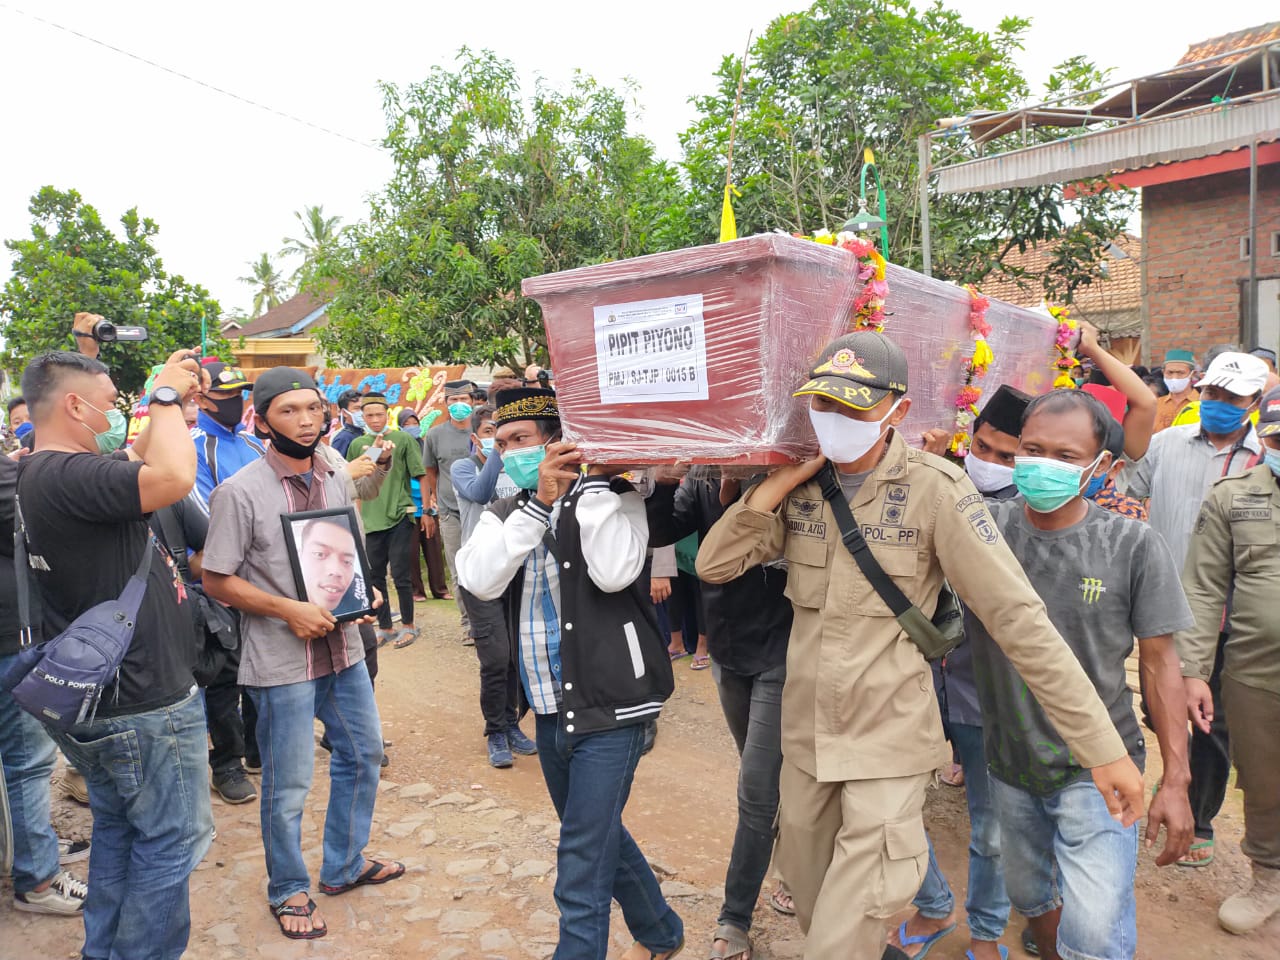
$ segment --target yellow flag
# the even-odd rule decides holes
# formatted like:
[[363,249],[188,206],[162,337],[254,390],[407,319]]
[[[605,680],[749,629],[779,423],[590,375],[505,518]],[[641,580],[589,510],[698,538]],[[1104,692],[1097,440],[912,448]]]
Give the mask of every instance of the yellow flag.
[[742,196],[731,184],[726,184],[723,200],[719,242],[729,242],[737,239],[737,227],[731,200],[733,195]]

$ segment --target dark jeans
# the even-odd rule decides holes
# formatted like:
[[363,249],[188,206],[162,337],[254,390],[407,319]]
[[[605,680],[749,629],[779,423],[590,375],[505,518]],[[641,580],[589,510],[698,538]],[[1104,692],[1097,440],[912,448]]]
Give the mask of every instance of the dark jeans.
[[507,629],[503,619],[505,615],[500,601],[480,601],[459,585],[458,596],[466,607],[480,667],[480,705],[485,724],[484,735],[502,733],[518,722],[518,676]]
[[[54,743],[43,724],[20,707],[9,692],[0,692],[0,755],[3,759],[3,777],[7,788],[11,814],[13,863],[12,872],[15,893],[26,894],[53,878],[59,871],[58,839],[50,821],[50,776],[55,766],[56,752]],[[18,655],[0,655],[0,677],[4,674]]]
[[771,860],[773,841],[773,824],[778,807],[781,760],[781,702],[786,673],[785,663],[755,675],[739,674],[713,662],[712,669],[724,715],[741,757],[737,792],[738,821],[725,881],[725,899],[718,921],[748,931],[751,926],[752,914]]
[[413,593],[410,574],[409,549],[415,519],[407,516],[386,530],[366,533],[366,548],[371,571],[371,585],[383,595],[384,601],[377,614],[379,625],[383,630],[389,630],[392,626],[390,601],[386,581],[386,572],[389,563],[393,581],[397,590],[402,624],[407,627],[414,624]]
[[360,634],[365,655],[365,662],[371,684],[375,683],[378,670],[378,662],[377,653],[378,649],[376,633],[372,625],[363,623],[358,625],[358,630]]
[[82,952],[85,960],[176,960],[184,954],[190,933],[189,876],[209,848],[213,830],[205,744],[205,716],[199,697],[195,693],[175,705],[138,714],[99,720],[53,736],[67,757],[86,779],[94,822],[88,872],[92,879],[84,910],[85,943]]
[[[427,592],[426,586],[430,586],[430,595],[436,599],[442,599],[448,592],[445,576],[442,549],[439,533],[430,538],[424,538],[419,523],[415,522],[415,531],[410,563],[411,581],[416,594],[426,596]],[[426,564],[429,582],[424,586],[422,574],[422,564],[419,558],[419,551]]]
[[1228,634],[1223,633],[1220,638],[1209,686],[1213,696],[1214,712],[1210,733],[1206,734],[1194,727],[1190,736],[1189,761],[1191,780],[1188,792],[1191,808],[1195,821],[1195,835],[1198,840],[1212,839],[1214,835],[1213,822],[1220,810],[1224,801],[1231,771],[1230,744],[1227,722],[1227,711],[1222,692],[1223,651]]
[[209,764],[215,779],[241,766],[246,753],[245,728],[240,712],[242,688],[236,683],[239,657],[230,658],[213,682],[205,690],[205,705],[209,739],[211,744],[209,752]]
[[611,901],[617,899],[631,936],[654,954],[672,951],[683,939],[683,923],[664,899],[654,874],[621,820],[643,744],[644,724],[635,724],[599,733],[571,736],[560,727],[558,715],[537,715],[536,734],[540,762],[550,797],[561,821],[554,895],[561,914],[558,943],[552,960],[605,960],[608,952]]

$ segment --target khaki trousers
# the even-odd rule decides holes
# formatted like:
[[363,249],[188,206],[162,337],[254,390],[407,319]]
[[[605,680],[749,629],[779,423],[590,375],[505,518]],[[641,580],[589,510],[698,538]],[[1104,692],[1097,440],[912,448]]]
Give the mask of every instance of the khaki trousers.
[[1251,861],[1265,867],[1280,870],[1280,768],[1276,755],[1277,733],[1280,729],[1280,695],[1243,684],[1224,674],[1222,681],[1222,692],[1230,722],[1231,754],[1238,771],[1238,785],[1244,796],[1245,831],[1242,850]]
[[926,787],[933,777],[931,772],[904,777],[828,783],[820,782],[784,759],[780,776],[779,832],[775,849],[775,864],[793,897],[799,924],[806,937],[805,960],[880,960],[886,937],[885,920],[910,904],[927,872],[927,841],[921,814]]

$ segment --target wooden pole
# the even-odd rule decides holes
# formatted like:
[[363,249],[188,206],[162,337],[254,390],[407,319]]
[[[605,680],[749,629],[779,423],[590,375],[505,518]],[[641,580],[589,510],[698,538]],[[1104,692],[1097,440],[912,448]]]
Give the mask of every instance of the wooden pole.
[[749,55],[752,36],[753,31],[749,31],[746,49],[741,63],[733,112],[731,120],[731,132],[728,150],[726,173],[726,188],[730,187],[733,161],[733,153],[736,136],[736,126],[741,102],[745,70]]

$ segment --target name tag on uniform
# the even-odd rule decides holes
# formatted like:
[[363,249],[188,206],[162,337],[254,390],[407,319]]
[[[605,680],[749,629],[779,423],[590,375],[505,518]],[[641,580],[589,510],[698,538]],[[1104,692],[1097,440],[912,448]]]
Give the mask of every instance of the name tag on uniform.
[[1255,494],[1237,494],[1232,496],[1228,519],[1232,522],[1253,521],[1270,521],[1272,517],[1272,507],[1269,495]]
[[826,540],[826,523],[823,517],[823,501],[819,499],[792,497],[787,502],[784,516],[789,534],[819,540]]

